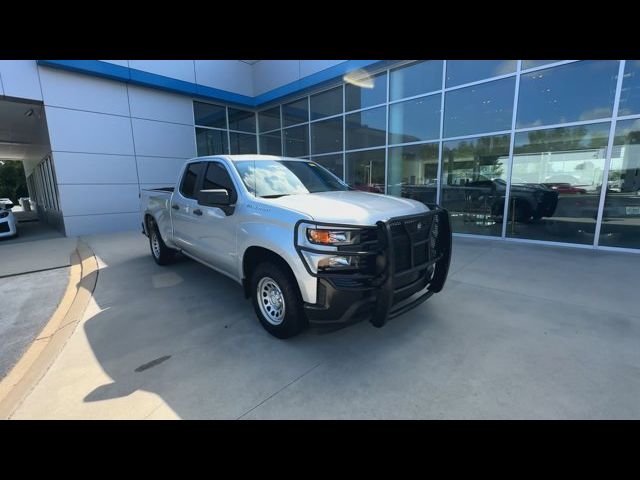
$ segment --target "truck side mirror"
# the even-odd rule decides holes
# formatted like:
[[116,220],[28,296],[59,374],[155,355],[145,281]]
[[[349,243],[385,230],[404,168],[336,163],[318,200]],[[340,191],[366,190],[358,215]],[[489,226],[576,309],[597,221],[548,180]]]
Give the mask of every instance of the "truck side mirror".
[[199,191],[197,199],[198,203],[203,205],[210,206],[226,206],[230,205],[230,195],[228,190],[224,189],[205,189]]

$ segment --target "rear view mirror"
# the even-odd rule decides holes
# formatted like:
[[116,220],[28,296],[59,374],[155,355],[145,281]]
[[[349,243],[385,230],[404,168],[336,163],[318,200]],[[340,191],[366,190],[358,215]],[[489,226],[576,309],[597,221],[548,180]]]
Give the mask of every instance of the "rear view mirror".
[[230,195],[227,189],[207,189],[205,190],[200,190],[198,196],[198,203],[203,205],[214,206],[219,206],[221,205],[226,206],[230,204]]

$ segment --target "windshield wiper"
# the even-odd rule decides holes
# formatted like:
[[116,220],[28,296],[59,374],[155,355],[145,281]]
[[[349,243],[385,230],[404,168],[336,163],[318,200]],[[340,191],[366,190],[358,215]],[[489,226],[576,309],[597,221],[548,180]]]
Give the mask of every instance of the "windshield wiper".
[[260,196],[260,198],[278,198],[284,196],[290,195],[292,194],[284,193],[283,194],[279,194],[267,195]]

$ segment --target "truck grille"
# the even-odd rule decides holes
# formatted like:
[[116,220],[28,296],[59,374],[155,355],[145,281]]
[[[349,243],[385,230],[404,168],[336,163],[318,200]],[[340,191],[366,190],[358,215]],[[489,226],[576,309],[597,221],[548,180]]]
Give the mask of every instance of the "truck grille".
[[429,234],[434,215],[420,215],[420,216],[391,221],[389,225],[391,230],[391,234],[393,243],[392,247],[395,257],[395,269],[396,273],[402,272],[421,265],[425,263],[429,260]]

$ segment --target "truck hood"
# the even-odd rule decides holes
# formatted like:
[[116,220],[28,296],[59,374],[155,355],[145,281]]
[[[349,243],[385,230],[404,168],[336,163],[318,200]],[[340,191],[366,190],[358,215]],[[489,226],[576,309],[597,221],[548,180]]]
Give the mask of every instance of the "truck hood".
[[378,221],[400,216],[422,213],[429,210],[424,204],[414,200],[378,194],[355,191],[332,191],[307,194],[290,195],[264,201],[273,204],[309,215],[318,222],[339,223],[359,225],[373,225]]

